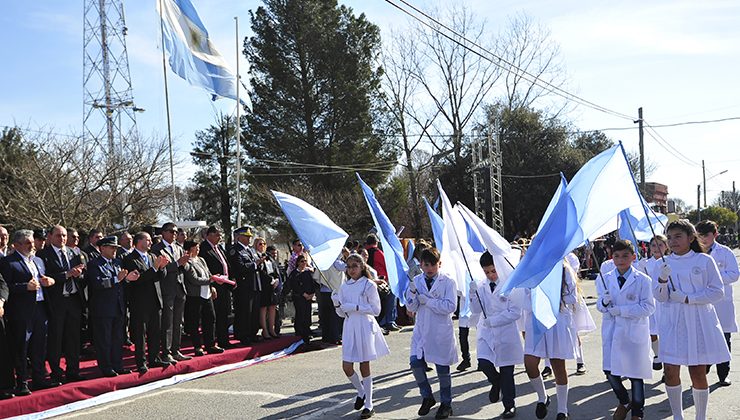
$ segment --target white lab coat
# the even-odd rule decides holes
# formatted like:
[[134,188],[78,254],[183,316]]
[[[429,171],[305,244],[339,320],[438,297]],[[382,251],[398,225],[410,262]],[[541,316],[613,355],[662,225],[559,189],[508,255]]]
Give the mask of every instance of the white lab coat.
[[[455,281],[442,273],[438,273],[430,291],[427,287],[424,274],[417,275],[413,280],[416,288],[416,293],[412,293],[409,287],[406,291],[407,309],[416,313],[416,321],[411,342],[410,355],[434,364],[450,366],[458,362],[458,355],[457,342],[455,338],[452,317],[457,305],[457,287]],[[425,299],[426,303],[422,303],[420,299]]]
[[[652,258],[640,260],[639,266],[641,271],[649,276],[653,282],[653,290],[657,284],[657,280],[663,265],[663,260]],[[664,304],[656,300],[655,311],[650,315],[649,320],[650,334],[658,336],[658,327],[661,313]]]
[[[722,280],[714,260],[707,254],[690,251],[683,255],[672,254],[664,258],[671,269],[672,282],[660,283],[655,278],[653,294],[658,301],[665,302],[659,321],[660,350],[659,357],[665,363],[685,366],[718,364],[730,360],[730,354],[713,304],[724,296]],[[689,303],[670,302],[670,297],[673,293],[673,285],[680,292],[688,296]]]
[[470,303],[472,313],[480,316],[477,328],[477,357],[491,362],[497,367],[516,365],[523,363],[523,347],[520,332],[516,322],[522,315],[522,309],[516,296],[524,292],[520,289],[514,289],[508,297],[502,294],[503,288],[500,280],[495,290],[491,292],[488,280],[478,283],[475,291],[471,290]]
[[343,283],[334,297],[340,302],[340,306],[335,308],[338,315],[344,318],[342,337],[342,360],[346,362],[363,362],[375,360],[390,353],[389,349],[378,324],[375,318],[380,313],[381,304],[376,284],[365,277],[361,277],[357,280],[349,279]]
[[715,242],[711,250],[710,255],[715,261],[719,271],[724,287],[724,297],[718,301],[714,303],[715,309],[724,333],[733,333],[738,332],[738,325],[736,319],[735,308],[733,300],[733,296],[732,283],[737,282],[740,274],[736,257],[730,248]]
[[[652,280],[642,272],[632,268],[623,287],[619,288],[618,279],[619,273],[616,269],[604,275],[607,290],[601,280],[596,283],[598,296],[597,309],[603,314],[602,323],[602,338],[603,370],[611,371],[612,375],[637,379],[652,379],[652,371],[651,344],[648,317],[655,311],[655,304],[652,292]],[[612,301],[607,308],[603,304],[603,299],[608,292]],[[611,306],[619,309],[620,313],[615,316],[608,311]]]

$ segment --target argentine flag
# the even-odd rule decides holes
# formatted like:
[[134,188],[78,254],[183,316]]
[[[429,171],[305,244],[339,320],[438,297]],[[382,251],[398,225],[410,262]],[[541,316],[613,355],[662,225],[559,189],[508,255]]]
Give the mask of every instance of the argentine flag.
[[220,97],[230,98],[236,100],[236,77],[228,67],[227,63],[211,42],[207,31],[190,0],[158,0],[157,6],[163,25],[163,41],[165,49],[169,55],[169,63],[172,71],[193,85],[203,88],[212,94],[214,100]]

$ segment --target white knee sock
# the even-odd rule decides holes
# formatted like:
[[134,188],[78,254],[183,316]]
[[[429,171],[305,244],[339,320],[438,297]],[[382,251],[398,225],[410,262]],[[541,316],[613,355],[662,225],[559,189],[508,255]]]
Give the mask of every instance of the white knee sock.
[[651,347],[654,354],[654,357],[657,358],[656,361],[660,361],[659,354],[659,340],[655,340],[657,341],[651,341]]
[[558,406],[558,413],[568,414],[568,384],[563,385],[556,385],[557,400]]
[[373,391],[373,381],[372,376],[367,376],[369,377],[364,377],[362,381],[364,390],[365,396],[364,408],[371,410],[373,409],[372,397]]
[[357,391],[359,397],[362,398],[363,395],[365,395],[365,392],[363,388],[363,385],[359,377],[356,372],[353,372],[353,375],[349,377],[348,378]]
[[576,360],[576,361],[578,364],[582,364],[584,363],[583,354],[583,349],[581,344],[579,342],[577,355]]
[[675,386],[666,386],[666,391],[674,420],[683,420],[682,391],[682,387],[680,384]]
[[545,359],[544,363],[545,367],[549,367],[551,368],[550,358],[549,360],[549,358],[545,358]]
[[530,383],[537,394],[538,398],[538,402],[542,402],[542,403],[546,402],[547,396],[545,391],[545,387],[544,382],[541,376],[537,374],[537,377],[533,378],[529,378]]
[[709,389],[698,389],[692,388],[693,401],[694,400],[696,420],[705,420],[706,418],[708,402],[709,393]]

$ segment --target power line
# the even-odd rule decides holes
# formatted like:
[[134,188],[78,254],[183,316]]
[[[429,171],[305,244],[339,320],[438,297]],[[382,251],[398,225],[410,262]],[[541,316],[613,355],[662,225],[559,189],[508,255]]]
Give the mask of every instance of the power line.
[[[632,121],[634,117],[615,111],[592,102],[578,96],[548,82],[543,80],[501,57],[464,36],[408,2],[405,0],[399,0],[404,4],[434,23],[450,32],[457,37],[476,47],[487,54],[495,58],[498,62],[491,59],[476,51],[439,30],[417,16],[390,0],[385,1],[420,23],[454,43],[476,55],[483,59],[487,60],[498,67],[505,70],[511,71],[511,69],[517,70],[516,74],[531,83],[540,86],[557,95],[580,104],[601,112]],[[499,62],[506,64],[507,68],[499,63]],[[531,80],[523,76],[528,76]]]

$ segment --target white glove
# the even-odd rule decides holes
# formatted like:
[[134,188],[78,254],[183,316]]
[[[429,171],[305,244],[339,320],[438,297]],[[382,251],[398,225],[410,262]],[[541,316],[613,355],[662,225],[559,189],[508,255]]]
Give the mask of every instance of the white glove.
[[417,291],[415,284],[416,283],[412,280],[409,284],[408,288],[412,293],[416,293]]
[[678,290],[670,290],[669,293],[669,300],[670,302],[681,303],[685,303],[686,301],[687,295]]
[[339,307],[341,304],[340,300],[339,299],[339,295],[338,291],[334,291],[331,295],[331,298],[335,307]]
[[341,304],[340,309],[344,312],[346,313],[355,312],[357,311],[357,305],[355,304],[343,303],[345,304]]
[[666,263],[664,263],[661,269],[661,271],[659,277],[660,280],[667,281],[672,271],[671,270],[670,266]]
[[617,306],[613,306],[608,309],[608,310],[611,315],[617,317],[615,316],[619,316],[621,313],[621,311],[619,307]]
[[418,300],[420,304],[425,305],[429,299],[429,298],[427,295],[423,294],[419,294],[418,296]]
[[477,287],[478,287],[477,283],[475,281],[471,281],[469,285],[469,291],[474,292],[472,291],[477,291]]
[[602,298],[602,304],[604,307],[608,307],[612,302],[610,294],[607,292]]

